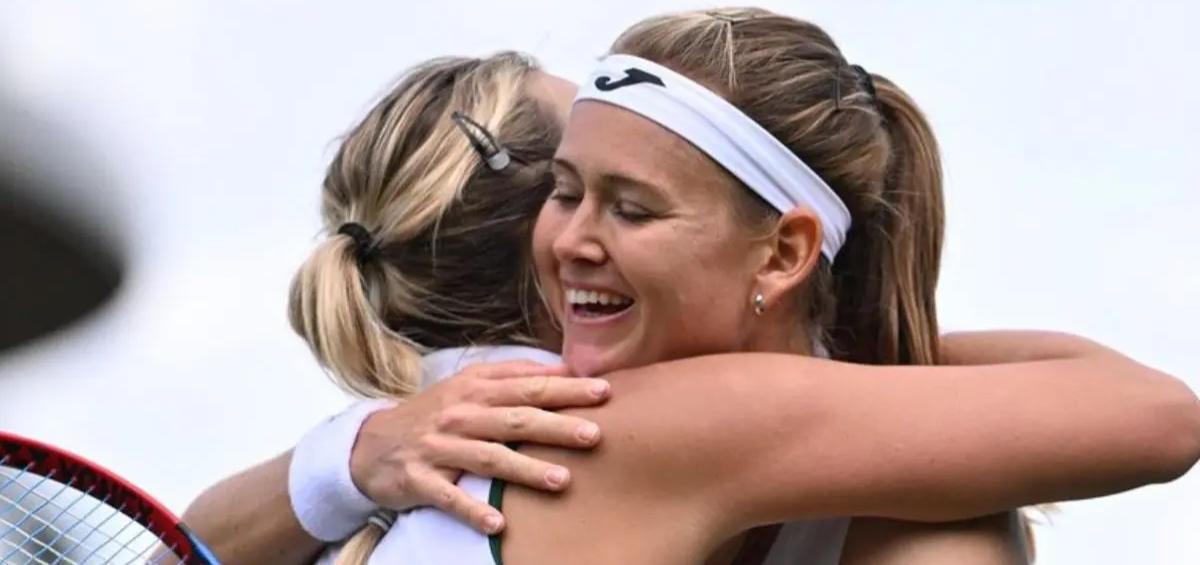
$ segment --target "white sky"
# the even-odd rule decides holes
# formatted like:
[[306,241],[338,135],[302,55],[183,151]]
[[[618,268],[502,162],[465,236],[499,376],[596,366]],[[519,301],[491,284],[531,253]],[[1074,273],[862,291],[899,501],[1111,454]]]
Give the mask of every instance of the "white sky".
[[[0,4],[0,93],[37,118],[70,130],[115,179],[100,186],[80,186],[122,213],[118,227],[132,259],[129,278],[115,301],[84,324],[0,359],[0,426],[80,450],[129,476],[180,511],[203,487],[229,472],[288,447],[310,424],[344,403],[285,324],[286,284],[315,239],[319,182],[333,142],[401,69],[430,56],[513,48],[533,51],[550,69],[577,80],[622,28],[647,15],[706,3],[617,0],[585,6],[564,2],[351,2],[327,3],[125,0],[100,3],[11,0]],[[1200,318],[1200,175],[1194,169],[1200,120],[1200,77],[1195,71],[1200,44],[1194,29],[1200,10],[1195,2],[1028,1],[1008,2],[841,2],[825,1],[759,3],[813,21],[830,31],[850,59],[903,85],[929,113],[942,144],[947,177],[949,227],[939,307],[946,328],[1036,327],[1080,332],[1200,385],[1193,320]],[[1200,471],[1180,481],[1102,500],[1067,505],[1038,536],[1044,563],[1200,563]]]

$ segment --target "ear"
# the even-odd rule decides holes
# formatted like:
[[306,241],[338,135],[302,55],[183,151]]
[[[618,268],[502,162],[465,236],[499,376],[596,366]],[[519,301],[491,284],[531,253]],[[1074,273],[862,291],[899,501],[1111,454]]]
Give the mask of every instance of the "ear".
[[775,231],[766,242],[769,246],[769,255],[757,274],[757,292],[763,293],[768,310],[801,285],[817,266],[821,254],[822,228],[820,221],[811,210],[801,207],[787,212],[780,218]]

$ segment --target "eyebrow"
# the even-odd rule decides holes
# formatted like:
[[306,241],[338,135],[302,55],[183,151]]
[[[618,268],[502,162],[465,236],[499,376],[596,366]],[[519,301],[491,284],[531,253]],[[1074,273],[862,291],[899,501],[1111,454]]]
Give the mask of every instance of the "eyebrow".
[[559,168],[564,169],[576,178],[581,178],[577,168],[569,161],[556,155],[552,158],[552,168]]

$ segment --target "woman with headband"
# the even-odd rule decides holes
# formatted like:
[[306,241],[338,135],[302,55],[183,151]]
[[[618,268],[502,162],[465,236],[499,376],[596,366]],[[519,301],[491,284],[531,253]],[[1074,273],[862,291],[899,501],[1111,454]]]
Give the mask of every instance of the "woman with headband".
[[[620,519],[662,542],[656,548],[683,562],[751,526],[796,517],[863,515],[934,521],[971,517],[1031,503],[1110,493],[1183,473],[1195,458],[1195,399],[1179,383],[1084,340],[1048,334],[985,334],[937,339],[929,309],[910,320],[907,300],[932,304],[928,295],[894,297],[897,341],[836,326],[821,343],[837,358],[872,363],[958,362],[978,367],[872,367],[789,355],[747,354],[685,360],[612,374],[612,403],[585,415],[601,423],[605,436],[594,456],[524,448],[523,452],[567,464],[572,486],[563,497],[530,501],[530,492],[513,488],[504,504],[512,519],[506,552],[518,562],[574,546],[573,563],[585,549],[624,552],[623,560],[655,559],[639,532],[602,534],[619,544],[580,540],[579,517],[594,516],[592,527]],[[326,178],[326,226],[340,233],[321,245],[296,279],[292,320],[344,385],[374,396],[402,396],[417,388],[417,377],[440,378],[468,360],[515,358],[555,361],[541,350],[492,347],[434,352],[419,360],[418,351],[466,345],[556,344],[559,338],[522,272],[527,223],[551,185],[540,180],[555,137],[554,113],[538,105],[532,70],[504,58],[425,65],[410,74],[345,141]],[[586,375],[696,354],[764,348],[752,343],[724,347],[722,331],[758,338],[756,332],[809,319],[794,288],[822,261],[815,249],[827,247],[818,213],[786,211],[779,224],[800,227],[758,257],[804,256],[774,263],[802,268],[767,277],[743,299],[726,297],[746,282],[714,270],[712,312],[674,310],[651,277],[627,282],[638,289],[573,276],[600,272],[656,229],[650,203],[624,198],[625,188],[592,183],[593,171],[650,172],[643,163],[652,157],[665,171],[657,184],[669,195],[678,174],[694,169],[695,204],[713,205],[713,233],[686,232],[694,237],[737,236],[739,223],[772,214],[739,199],[730,155],[670,136],[695,135],[641,118],[652,110],[598,97],[628,90],[681,84],[686,78],[639,63],[604,71],[584,97],[601,99],[581,101],[564,146],[555,197],[544,209],[536,248],[550,307],[564,321],[566,361]],[[442,448],[433,463],[456,468],[504,466],[513,453],[494,449],[474,464],[452,437],[517,440],[510,427],[537,427],[541,413],[491,408],[503,382],[475,372],[433,385],[404,405],[366,404],[314,430],[296,450],[291,498],[298,518],[286,506],[280,460],[242,477],[237,497],[219,488],[234,515],[218,515],[211,500],[189,512],[191,522],[231,562],[300,562],[318,546],[297,527],[333,542],[318,517],[324,512],[343,518],[341,537],[368,520],[372,500],[403,498],[383,480],[390,451],[376,441],[391,422],[439,423],[441,432],[416,435]],[[409,562],[470,563],[489,556],[488,540],[431,508],[403,514],[380,546],[379,561],[400,554]],[[725,25],[691,15],[653,21],[626,34],[616,51],[639,38],[698,36],[694,42],[713,45],[702,32]],[[867,85],[851,67],[836,64],[835,121],[860,112],[871,120]],[[835,263],[873,250],[855,248],[855,233],[882,219],[863,214],[860,201],[839,196],[852,220]],[[688,239],[656,241],[705,267],[714,249],[753,243],[731,238],[706,249],[688,247]],[[642,522],[665,508],[697,528],[683,537],[664,534],[671,521]],[[755,13],[767,40],[784,30],[796,44],[794,21]],[[480,476],[468,475],[458,484],[478,499],[503,490]],[[813,158],[809,188],[844,183]],[[542,379],[541,395],[563,405],[586,404]],[[695,272],[673,264],[677,289],[697,292]],[[638,318],[633,331],[608,331],[604,323],[653,314],[655,327]],[[630,54],[665,63],[666,49],[651,41]],[[838,296],[847,316],[868,315],[853,296]],[[818,335],[786,340],[788,352],[804,353]],[[1066,414],[1057,399],[1069,394],[1086,409]],[[369,447],[384,460],[345,465]],[[313,453],[326,454],[326,479],[313,472]],[[741,135],[735,125],[718,124],[709,133]],[[884,105],[899,91],[876,85]],[[673,327],[680,312],[695,323],[667,333]],[[245,529],[220,536],[220,521]],[[822,523],[834,533],[845,529],[844,520]],[[452,491],[438,491],[437,503],[456,500]],[[463,128],[457,110],[480,126]],[[736,321],[731,326],[705,319],[717,315]],[[636,138],[645,156],[625,149]],[[591,135],[604,147],[584,151]],[[930,244],[936,266],[937,225]],[[1065,447],[1064,438],[1086,438]]]

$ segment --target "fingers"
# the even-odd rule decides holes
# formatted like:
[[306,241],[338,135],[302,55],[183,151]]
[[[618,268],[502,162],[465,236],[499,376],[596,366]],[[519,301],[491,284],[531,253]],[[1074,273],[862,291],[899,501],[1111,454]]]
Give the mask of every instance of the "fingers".
[[526,406],[486,408],[472,411],[461,418],[448,417],[443,420],[443,431],[454,435],[503,442],[527,442],[571,448],[591,448],[600,441],[600,428],[594,423],[581,417],[560,414]]
[[431,505],[453,516],[483,534],[494,534],[502,530],[505,524],[503,517],[498,510],[483,501],[476,499],[459,487],[438,474],[432,472],[413,477],[412,488],[419,499],[427,501]]
[[477,475],[497,478],[541,490],[552,491],[561,491],[570,483],[570,474],[567,468],[530,457],[519,453],[502,444],[483,441],[467,440],[454,440],[447,443],[443,451],[446,460],[439,464],[460,468]]
[[601,403],[607,399],[611,391],[609,383],[602,379],[593,379],[547,376],[530,376],[528,377],[512,378],[481,383],[479,391],[485,398],[484,403],[494,406],[533,406],[550,409],[590,406]]

